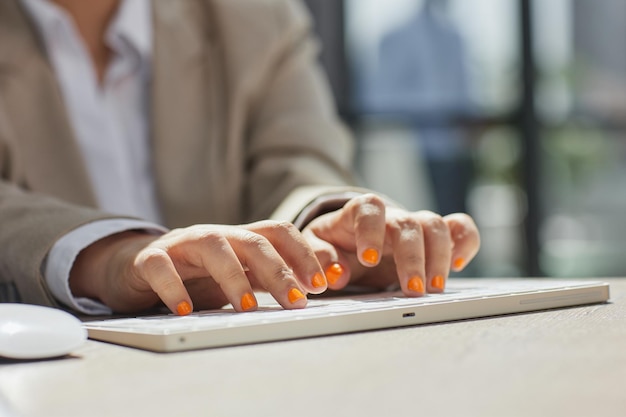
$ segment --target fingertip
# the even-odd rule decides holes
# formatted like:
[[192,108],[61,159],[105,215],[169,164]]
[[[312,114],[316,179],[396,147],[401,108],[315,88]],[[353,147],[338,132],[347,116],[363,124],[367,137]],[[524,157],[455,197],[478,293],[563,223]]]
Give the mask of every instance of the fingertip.
[[259,306],[258,305],[257,301],[253,294],[249,292],[247,292],[242,296],[240,301],[241,309],[244,311],[250,311],[255,309]]
[[441,275],[437,275],[431,278],[429,292],[436,293],[440,293],[444,292],[445,288],[445,278]]
[[457,257],[456,259],[455,257],[452,263],[452,269],[455,271],[460,271],[464,269],[466,265],[466,261],[465,258],[461,257]]
[[379,252],[377,249],[370,247],[362,251],[361,256],[361,260],[364,265],[373,266],[377,265],[380,257]]
[[344,269],[340,263],[334,262],[328,266],[325,272],[326,277],[328,282],[331,286],[337,283],[344,273]]
[[407,288],[410,296],[423,296],[425,293],[425,288],[424,283],[422,278],[418,276],[413,277],[408,280],[407,284]]
[[177,304],[176,308],[173,312],[175,311],[176,314],[180,316],[186,316],[190,314],[193,310],[193,308],[191,302],[184,300]]
[[328,283],[328,288],[332,290],[340,290],[346,287],[350,283],[351,271],[348,261],[341,256],[339,261],[330,263],[326,268],[325,272]]
[[314,289],[318,292],[322,292],[326,290],[328,284],[325,276],[319,272],[318,272],[316,273],[315,273],[311,281],[311,283]]
[[288,294],[288,298],[290,305],[291,303],[290,307],[295,308],[300,308],[305,307],[307,303],[307,299],[305,295],[298,289],[294,287],[289,290],[287,296]]

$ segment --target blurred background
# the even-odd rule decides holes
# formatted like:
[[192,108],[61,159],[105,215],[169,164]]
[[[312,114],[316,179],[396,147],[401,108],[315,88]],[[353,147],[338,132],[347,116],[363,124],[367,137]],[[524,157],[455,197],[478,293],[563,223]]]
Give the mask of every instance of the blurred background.
[[322,47],[321,61],[328,74],[341,115],[358,139],[357,169],[365,185],[385,193],[412,209],[430,209],[445,213],[468,211],[477,221],[483,240],[481,252],[465,276],[626,276],[626,20],[626,3],[622,0],[383,0],[308,0]]

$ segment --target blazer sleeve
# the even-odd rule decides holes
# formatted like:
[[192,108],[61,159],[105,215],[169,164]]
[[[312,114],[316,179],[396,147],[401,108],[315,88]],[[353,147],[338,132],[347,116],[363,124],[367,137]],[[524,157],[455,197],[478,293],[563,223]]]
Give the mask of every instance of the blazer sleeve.
[[22,302],[36,304],[58,306],[46,286],[41,269],[49,250],[63,234],[83,224],[108,217],[99,211],[69,203],[42,193],[27,190],[22,184],[23,179],[23,167],[16,156],[15,139],[0,96],[0,302]]
[[26,191],[4,180],[0,182],[0,285],[3,289],[0,293],[9,298],[1,301],[17,301],[34,304],[58,306],[45,284],[41,268],[50,249],[60,236],[83,224],[104,218],[103,214],[95,210],[71,205],[50,197]]

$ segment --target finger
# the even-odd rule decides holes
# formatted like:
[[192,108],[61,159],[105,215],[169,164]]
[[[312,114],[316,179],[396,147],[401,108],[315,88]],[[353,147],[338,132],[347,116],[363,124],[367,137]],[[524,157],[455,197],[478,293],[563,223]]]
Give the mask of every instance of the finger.
[[186,255],[191,258],[195,256],[199,257],[201,265],[219,286],[224,295],[232,305],[236,311],[251,311],[256,309],[258,305],[257,301],[243,267],[231,245],[223,233],[214,232],[204,234],[201,245],[191,246],[188,250],[197,252]]
[[242,264],[248,267],[258,283],[274,297],[279,304],[287,309],[302,308],[306,306],[307,302],[305,294],[306,290],[301,287],[294,273],[271,243],[262,235],[246,230],[242,230],[237,238],[229,237],[229,241]]
[[170,310],[174,313],[180,315],[189,315],[193,310],[193,303],[171,259],[166,251],[160,248],[148,247],[140,252],[135,260],[134,267],[138,276],[142,277]]
[[447,224],[453,244],[453,249],[451,259],[451,266],[454,271],[462,271],[468,263],[476,256],[480,247],[480,237],[478,229],[474,221],[469,215],[462,213],[456,213],[445,216],[443,219]]
[[365,266],[376,266],[380,261],[384,242],[386,222],[385,217],[385,204],[381,198],[372,194],[368,194],[351,199],[344,207],[343,210],[347,215],[348,227],[353,227],[356,241],[356,251],[359,261]]
[[278,222],[264,221],[250,225],[251,229],[263,235],[273,246],[280,255],[280,256],[291,268],[296,277],[304,289],[308,292],[316,294],[324,292],[327,288],[327,280],[313,249],[303,235],[293,224],[286,222]]
[[417,213],[418,219],[422,227],[424,239],[424,252],[426,264],[425,268],[426,280],[426,288],[428,292],[443,292],[449,271],[452,253],[452,242],[447,224],[442,217],[434,213],[427,211],[422,211]]
[[420,296],[424,295],[426,291],[425,273],[425,248],[424,237],[422,227],[415,216],[409,214],[389,222],[388,229],[390,232],[391,244],[398,277],[403,293],[409,296]]
[[338,290],[343,288],[350,282],[350,272],[349,263],[344,254],[328,242],[319,238],[311,229],[305,229],[302,234],[315,254],[319,263],[324,271],[329,289]]
[[215,309],[226,305],[230,303],[222,291],[218,283],[212,278],[212,277],[205,276],[197,278],[184,279],[183,282],[194,303],[194,309],[199,310]]

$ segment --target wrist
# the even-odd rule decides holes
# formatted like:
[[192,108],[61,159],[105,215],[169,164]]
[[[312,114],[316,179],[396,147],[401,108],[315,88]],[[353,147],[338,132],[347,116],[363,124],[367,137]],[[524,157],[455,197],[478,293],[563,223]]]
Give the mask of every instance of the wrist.
[[127,231],[117,233],[99,240],[82,250],[77,257],[70,272],[69,282],[70,290],[75,297],[83,297],[97,300],[115,309],[116,294],[122,282],[128,274],[128,270],[132,264],[133,255],[157,238],[153,235],[136,231]]

